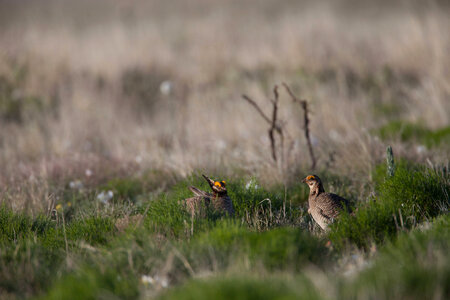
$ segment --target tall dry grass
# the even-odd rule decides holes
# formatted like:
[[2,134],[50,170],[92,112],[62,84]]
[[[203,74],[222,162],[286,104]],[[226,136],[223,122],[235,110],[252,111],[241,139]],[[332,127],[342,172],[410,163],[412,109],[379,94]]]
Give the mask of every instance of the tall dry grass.
[[[32,207],[38,211],[47,208],[53,191],[46,186],[56,181],[60,186],[75,178],[84,178],[85,170],[95,170],[96,180],[149,169],[167,169],[184,176],[197,169],[218,170],[231,176],[237,167],[258,176],[266,183],[283,181],[291,175],[309,171],[309,156],[303,134],[301,108],[294,105],[286,94],[281,95],[280,113],[293,140],[293,149],[285,170],[271,162],[266,124],[241,97],[242,92],[253,96],[268,113],[270,107],[269,98],[274,84],[287,82],[300,97],[308,100],[311,108],[311,133],[319,169],[325,168],[342,175],[369,178],[375,163],[383,159],[385,145],[371,131],[393,119],[420,122],[431,128],[449,126],[450,111],[450,47],[448,7],[435,2],[383,4],[378,7],[359,5],[347,1],[316,4],[306,1],[201,1],[76,1],[47,1],[28,2],[2,1],[2,26],[0,32],[0,75],[13,83],[16,94],[41,98],[43,110],[26,112],[21,123],[0,118],[0,181],[4,197],[16,208]],[[429,149],[424,152],[398,141],[394,146],[398,155],[421,160],[430,159],[436,163],[448,161],[448,148]],[[158,89],[164,80],[173,84],[170,93],[165,95]]]

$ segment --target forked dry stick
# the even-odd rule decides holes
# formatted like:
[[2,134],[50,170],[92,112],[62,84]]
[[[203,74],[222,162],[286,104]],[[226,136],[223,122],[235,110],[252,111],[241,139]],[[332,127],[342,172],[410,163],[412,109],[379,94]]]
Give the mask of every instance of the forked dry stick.
[[[278,106],[279,98],[278,87],[279,86],[275,85],[273,90],[274,98],[271,102],[273,106],[272,117],[273,118],[269,118],[263,111],[256,102],[246,95],[242,95],[243,99],[249,102],[259,113],[263,118],[270,126],[268,133],[271,144],[271,149],[272,157],[275,162],[277,161],[276,146],[276,140],[274,134],[274,132],[278,133],[280,137],[281,146],[283,147],[284,141],[284,137],[282,125],[277,121],[278,115]],[[283,149],[280,150],[283,152]]]
[[301,106],[304,112],[304,131],[312,163],[311,169],[315,169],[316,164],[316,160],[312,146],[309,129],[309,115],[308,102],[305,100],[298,99],[292,92],[289,87],[286,83],[282,83],[285,88],[287,92],[290,96],[294,103],[299,103]]
[[278,113],[278,108],[279,98],[278,87],[279,86],[275,85],[273,91],[275,98],[271,101],[273,105],[272,119],[271,126],[269,130],[269,136],[271,140],[272,150],[273,157],[276,162],[277,160],[276,153],[275,140],[274,133],[275,131],[279,134],[280,138],[281,148],[282,163],[284,159],[283,155],[284,149],[284,137],[282,128],[280,124],[279,125],[277,121]]
[[250,98],[246,95],[245,94],[241,96],[251,104],[251,105],[255,107],[255,108],[260,114],[263,118],[265,120],[269,123],[271,123],[271,121],[264,113],[261,109],[256,103],[255,101]]

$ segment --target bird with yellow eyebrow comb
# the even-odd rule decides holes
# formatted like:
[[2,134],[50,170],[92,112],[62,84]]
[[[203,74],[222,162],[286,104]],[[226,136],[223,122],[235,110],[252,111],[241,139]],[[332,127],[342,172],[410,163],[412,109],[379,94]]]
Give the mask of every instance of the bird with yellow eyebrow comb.
[[215,181],[204,175],[202,175],[208,183],[212,189],[212,193],[203,191],[193,186],[188,188],[193,192],[195,196],[191,198],[185,199],[185,203],[188,210],[193,216],[198,213],[204,208],[211,208],[216,211],[227,214],[230,216],[234,216],[234,211],[233,204],[231,198],[227,195],[226,182],[224,181]]
[[349,212],[349,201],[335,194],[330,193],[326,193],[324,189],[320,178],[316,175],[310,175],[301,181],[309,185],[310,191],[308,201],[309,207],[308,211],[321,228],[326,231],[329,224],[331,224],[339,215],[341,211],[345,209]]

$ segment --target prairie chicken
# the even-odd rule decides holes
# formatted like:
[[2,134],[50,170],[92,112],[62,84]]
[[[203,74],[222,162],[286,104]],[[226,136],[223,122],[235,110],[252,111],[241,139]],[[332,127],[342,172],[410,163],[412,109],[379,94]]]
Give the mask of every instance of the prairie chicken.
[[317,175],[310,175],[301,181],[309,185],[310,191],[308,201],[309,207],[308,212],[323,230],[327,230],[327,226],[333,222],[339,215],[340,211],[344,209],[350,212],[349,209],[349,202],[345,199],[335,194],[325,192],[322,183],[320,179]]
[[193,216],[197,213],[202,212],[204,208],[210,208],[215,211],[227,214],[230,216],[234,216],[234,211],[233,204],[231,198],[227,194],[226,184],[225,181],[215,181],[211,179],[204,175],[202,175],[206,180],[212,189],[212,193],[203,191],[193,186],[188,188],[193,192],[195,196],[191,198],[185,199],[186,208]]

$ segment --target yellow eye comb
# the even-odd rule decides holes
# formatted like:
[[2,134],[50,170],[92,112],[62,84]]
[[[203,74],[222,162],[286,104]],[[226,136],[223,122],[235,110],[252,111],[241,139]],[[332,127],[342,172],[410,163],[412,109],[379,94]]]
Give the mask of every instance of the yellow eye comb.
[[309,175],[309,177],[308,175],[306,179],[308,180],[315,179],[314,175]]

